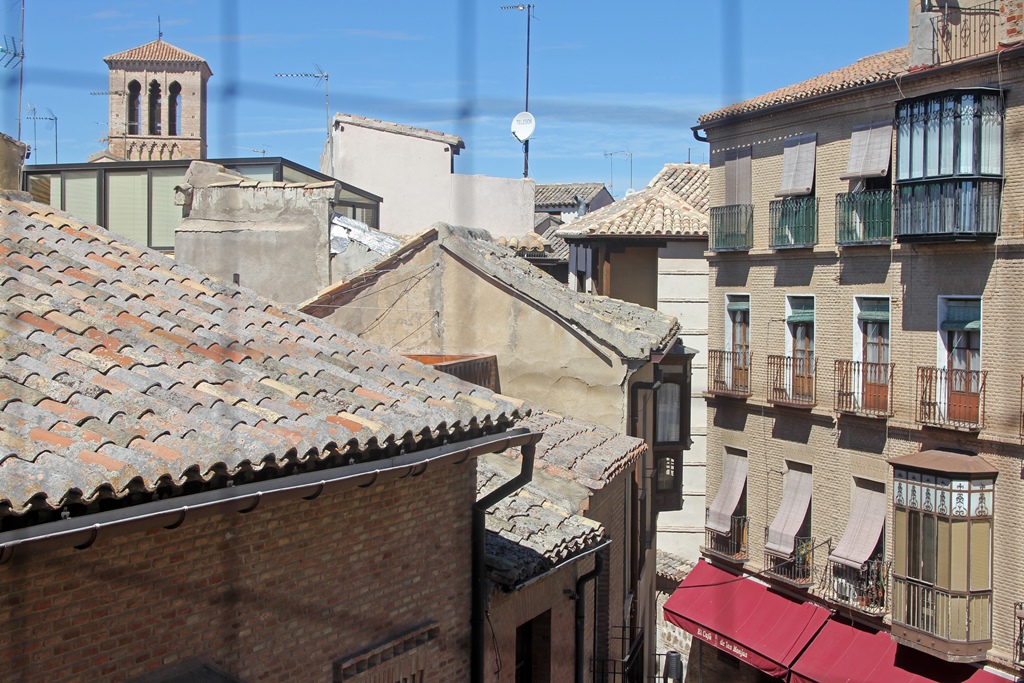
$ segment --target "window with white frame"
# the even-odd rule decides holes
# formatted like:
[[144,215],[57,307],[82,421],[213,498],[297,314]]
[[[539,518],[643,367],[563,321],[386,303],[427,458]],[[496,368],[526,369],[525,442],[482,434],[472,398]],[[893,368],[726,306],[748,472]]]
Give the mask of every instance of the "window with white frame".
[[815,301],[814,296],[788,296],[787,301],[787,325],[789,336],[788,343],[792,361],[791,396],[795,398],[814,400],[814,372],[815,368],[814,347]]
[[857,297],[855,301],[856,319],[856,329],[854,354],[859,363],[855,369],[857,377],[851,389],[859,395],[859,408],[873,412],[888,412],[890,371],[890,302],[888,298],[880,297]]

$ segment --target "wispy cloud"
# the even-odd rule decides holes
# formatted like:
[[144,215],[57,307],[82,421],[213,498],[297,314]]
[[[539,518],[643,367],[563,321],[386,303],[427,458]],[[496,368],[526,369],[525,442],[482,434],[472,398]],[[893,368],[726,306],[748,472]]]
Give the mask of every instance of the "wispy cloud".
[[205,43],[238,43],[269,44],[289,41],[310,40],[316,36],[312,34],[257,33],[256,33],[250,34],[225,34],[201,36],[189,39],[194,42]]
[[[128,22],[110,26],[107,26],[105,30],[116,31],[144,31],[148,29],[153,29],[154,34],[157,27],[155,22],[151,19],[129,21]],[[165,29],[169,27],[190,25],[193,19],[184,19],[165,19],[160,22],[161,29]],[[135,15],[114,12],[118,15],[105,18],[126,19]]]
[[412,42],[425,40],[425,36],[398,31],[387,31],[372,29],[347,28],[349,29],[344,29],[344,33],[351,36],[363,37],[394,41]]
[[96,12],[89,16],[94,19],[104,20],[109,19],[124,19],[133,16],[132,14],[113,9]]

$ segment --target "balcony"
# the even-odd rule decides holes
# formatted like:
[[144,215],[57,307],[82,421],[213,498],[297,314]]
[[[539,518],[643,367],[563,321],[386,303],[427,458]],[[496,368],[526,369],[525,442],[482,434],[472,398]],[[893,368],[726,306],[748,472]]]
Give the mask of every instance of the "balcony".
[[813,355],[797,357],[769,355],[767,367],[768,373],[767,394],[766,399],[772,403],[801,408],[810,408],[816,405],[816,359]]
[[889,577],[889,564],[880,560],[873,560],[868,562],[859,570],[837,562],[828,562],[826,584],[828,597],[833,601],[872,615],[878,615],[886,612],[887,585]]
[[892,223],[893,201],[892,192],[888,190],[875,190],[840,194],[836,195],[836,244],[842,246],[888,244],[892,237]]
[[753,206],[745,204],[715,207],[710,208],[710,231],[709,250],[714,252],[723,251],[742,251],[751,250],[753,243]]
[[705,544],[701,551],[730,563],[744,563],[748,560],[747,547],[747,528],[748,518],[744,516],[733,516],[729,535],[721,534],[705,527]]
[[976,431],[984,428],[986,371],[949,369],[933,367],[917,367],[917,390],[918,402],[917,421],[923,424],[967,431]]
[[813,247],[817,242],[817,230],[818,202],[816,197],[791,197],[770,202],[769,209],[770,230],[769,245],[772,249],[805,248]]
[[867,363],[849,360],[836,360],[834,370],[834,409],[838,412],[884,418],[893,415],[892,382],[894,364]]
[[1020,667],[1024,667],[1024,602],[1016,602],[1014,605],[1014,637],[1013,658],[1014,664]]
[[[991,621],[992,591],[969,592],[948,590],[894,575],[892,597],[892,633],[897,641],[915,648],[924,649],[950,661],[979,661],[985,659],[985,653],[991,646]],[[922,641],[921,634],[933,638]]]
[[1001,204],[1001,180],[943,180],[902,185],[897,189],[895,238],[899,242],[954,241],[973,241],[983,239],[994,239],[999,232]]
[[[766,551],[764,555],[764,572],[773,577],[802,588],[809,588],[814,582],[814,552],[816,543],[813,537],[798,537],[795,540],[793,555],[782,556]],[[768,529],[766,526],[765,531],[766,542],[768,535]]]
[[708,381],[708,391],[713,394],[738,398],[747,398],[751,396],[750,385],[750,377],[751,355],[750,351],[741,352],[718,350],[709,350]]
[[946,4],[932,19],[932,43],[934,64],[938,65],[978,56],[996,51],[998,45],[1000,26],[999,2],[978,3],[971,7],[960,7],[953,3]]

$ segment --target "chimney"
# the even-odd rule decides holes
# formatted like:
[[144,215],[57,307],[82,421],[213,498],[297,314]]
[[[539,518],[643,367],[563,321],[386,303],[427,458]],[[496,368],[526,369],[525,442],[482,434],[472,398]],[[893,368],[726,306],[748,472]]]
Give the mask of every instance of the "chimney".
[[909,26],[910,68],[926,66],[930,66],[936,63],[935,30],[940,13],[934,10],[932,0],[909,0]]

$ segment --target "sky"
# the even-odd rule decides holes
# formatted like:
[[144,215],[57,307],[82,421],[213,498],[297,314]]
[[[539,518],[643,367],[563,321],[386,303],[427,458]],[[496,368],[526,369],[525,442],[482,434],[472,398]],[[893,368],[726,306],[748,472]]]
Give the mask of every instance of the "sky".
[[[107,97],[89,93],[108,90],[106,56],[156,39],[159,25],[165,41],[205,58],[213,72],[209,87],[209,157],[280,156],[317,169],[327,130],[324,83],[316,79],[275,77],[277,73],[327,72],[331,111],[366,116],[460,135],[467,146],[456,159],[456,172],[520,178],[523,171],[522,147],[510,134],[511,119],[524,108],[527,12],[501,9],[500,1],[462,0],[329,0],[25,0],[24,78],[21,139],[35,148],[30,163],[84,162],[89,154],[105,148]],[[825,72],[907,42],[907,2],[864,0],[854,4],[822,1],[684,0],[535,0],[530,26],[530,109],[538,123],[530,145],[530,176],[540,183],[603,181],[616,197],[647,184],[666,162],[707,161],[707,146],[694,140],[691,130],[700,114]],[[17,138],[19,68],[0,68],[0,131]],[[16,41],[20,35],[21,0],[0,0],[0,32]],[[28,120],[30,105],[40,119]]]

